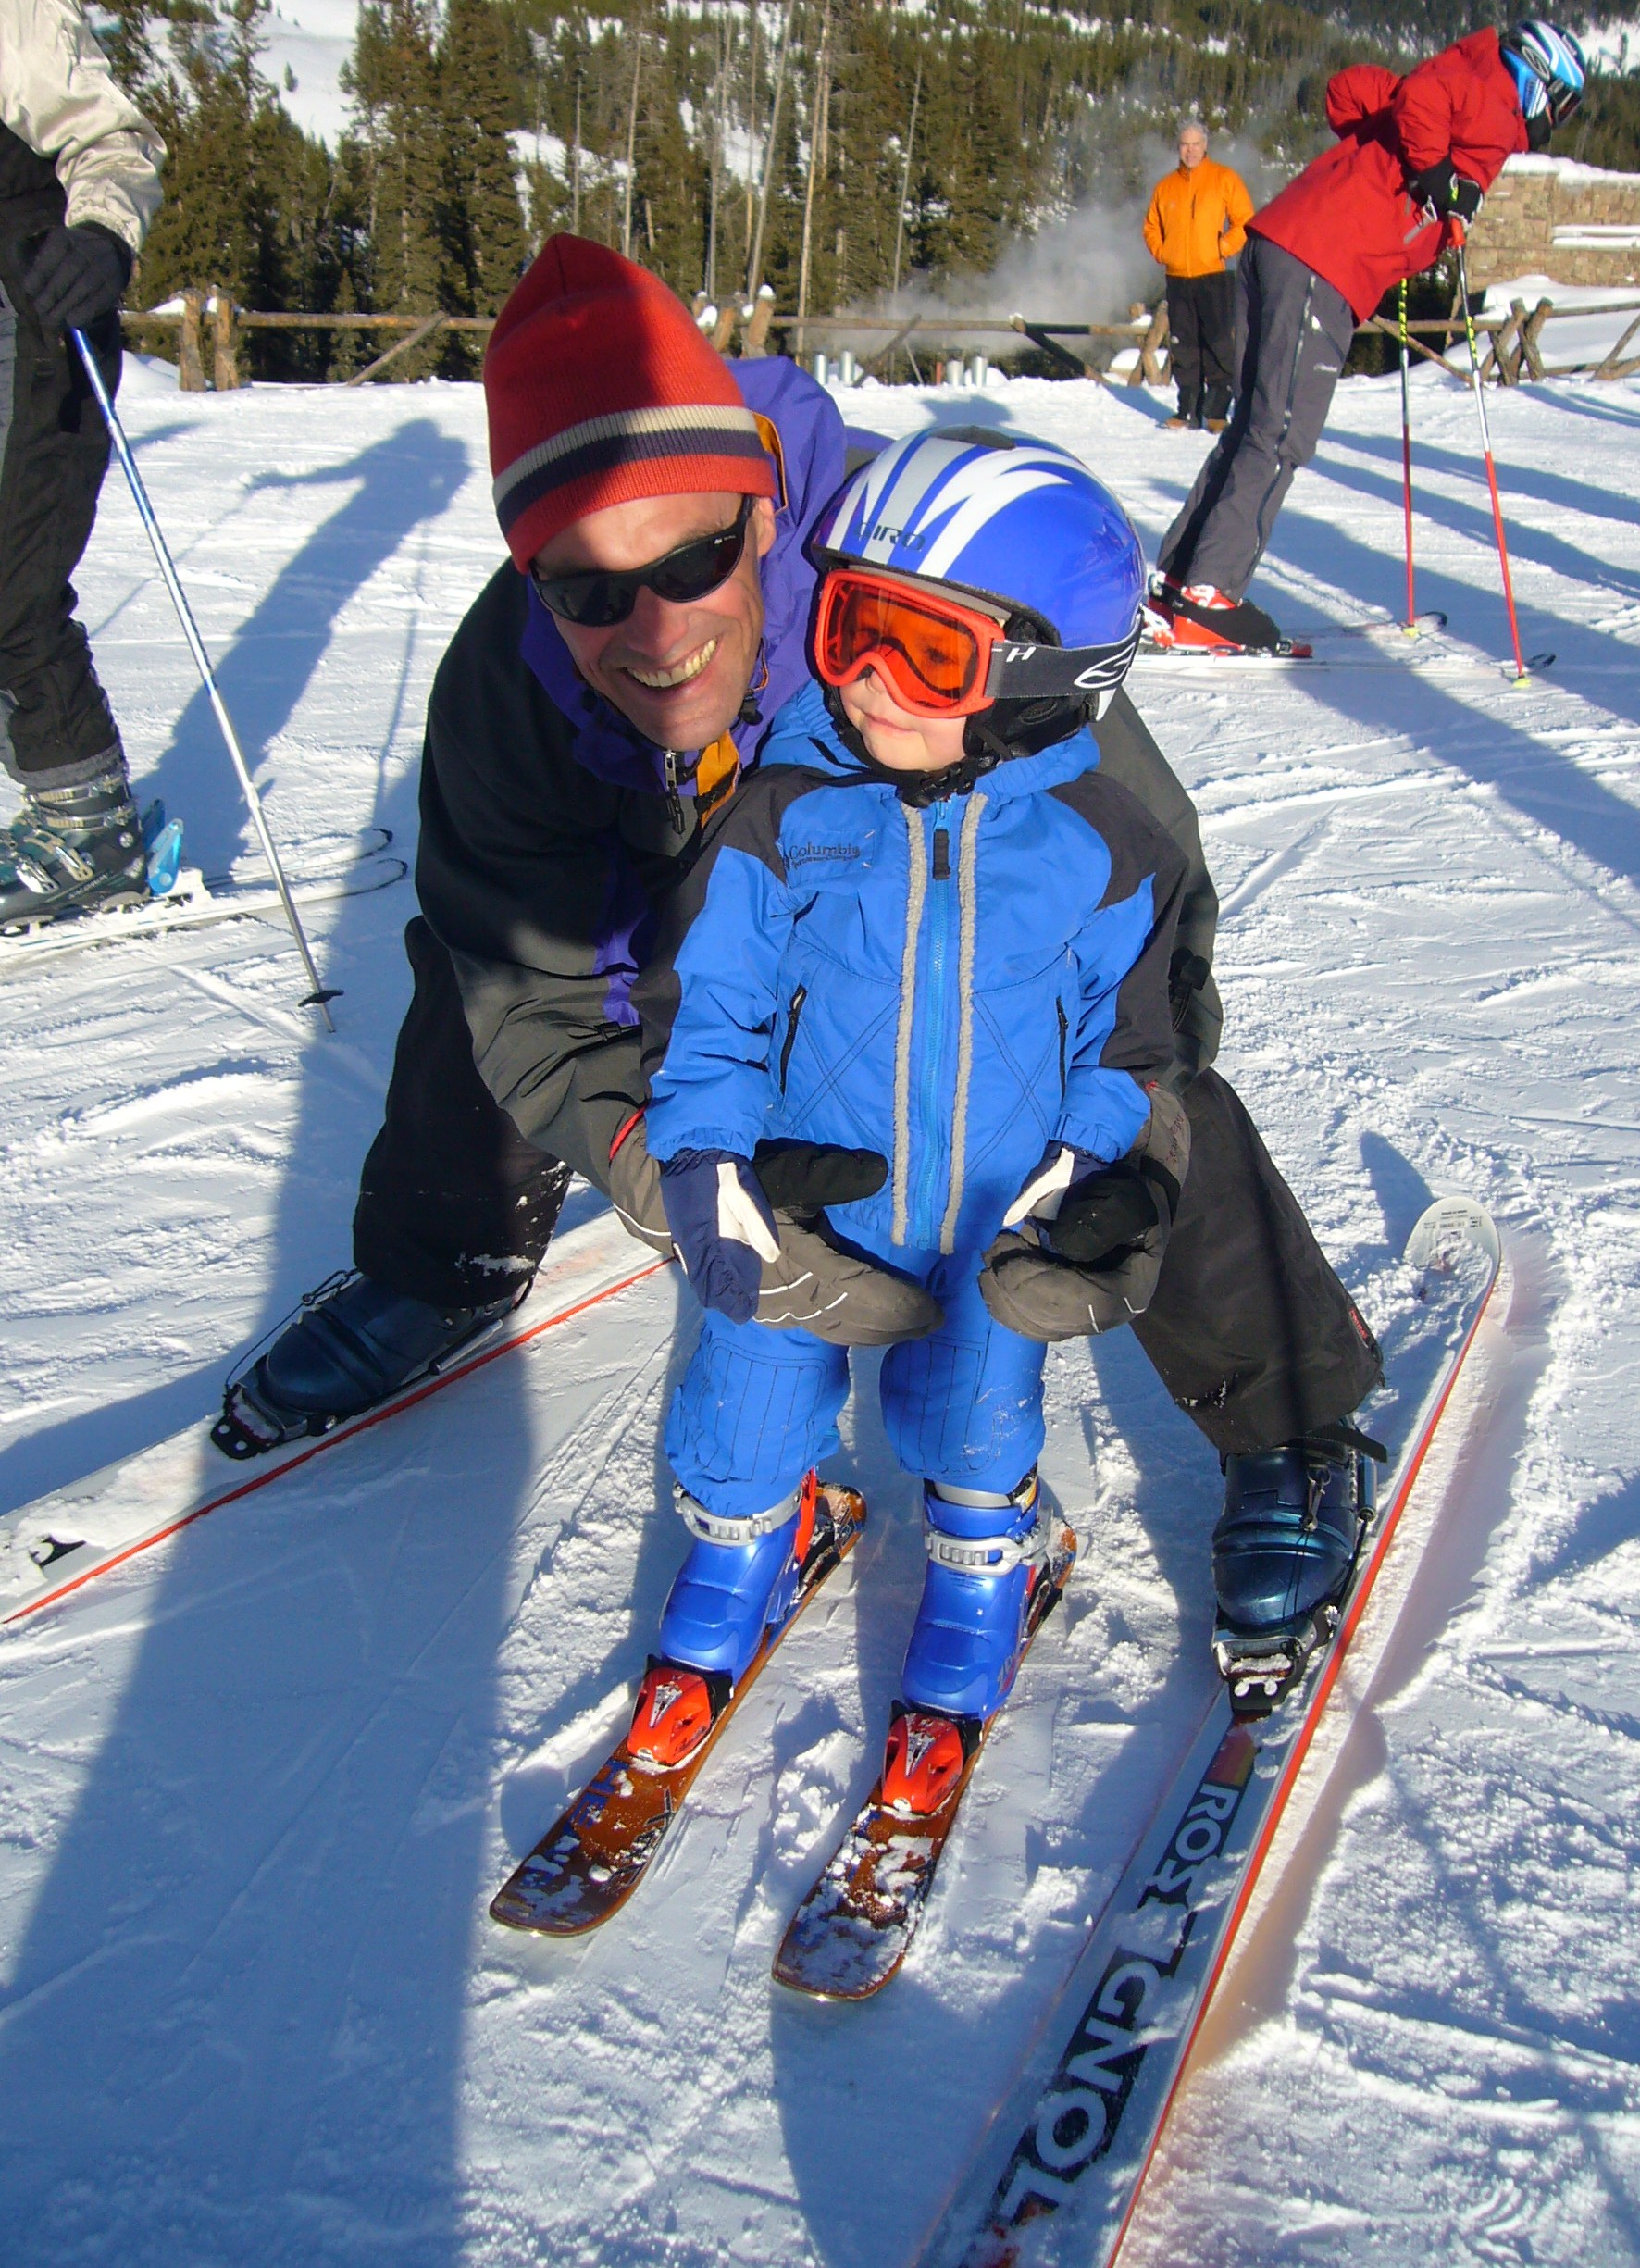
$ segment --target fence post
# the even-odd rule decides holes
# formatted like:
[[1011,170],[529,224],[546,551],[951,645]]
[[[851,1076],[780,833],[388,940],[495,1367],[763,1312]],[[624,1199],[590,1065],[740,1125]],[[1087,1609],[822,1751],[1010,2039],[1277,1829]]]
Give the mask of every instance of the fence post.
[[730,302],[720,314],[711,339],[712,346],[720,354],[727,354],[732,341],[737,324],[740,317],[740,311],[731,293]]
[[213,321],[214,365],[213,376],[216,391],[237,390],[242,384],[238,360],[238,338],[235,308],[230,293],[219,284],[214,292]]
[[193,392],[206,391],[206,384],[201,349],[203,294],[196,289],[190,288],[182,293],[183,311],[180,335],[179,390]]
[[1521,330],[1522,347],[1530,374],[1534,380],[1543,381],[1547,376],[1539,346],[1539,337],[1544,323],[1553,309],[1552,300],[1542,298]]
[[1146,380],[1160,387],[1168,383],[1170,361],[1164,362],[1163,352],[1170,341],[1166,297],[1159,301],[1141,349],[1139,367],[1140,377],[1137,383]]
[[765,283],[760,286],[753,305],[750,310],[750,320],[743,338],[742,355],[753,358],[764,356],[768,352],[766,343],[775,312],[776,297],[773,288]]
[[[1518,324],[1518,313],[1512,312],[1492,333],[1479,368],[1479,380],[1483,384],[1495,375],[1499,385],[1511,383],[1510,358]],[[1521,302],[1514,305],[1522,313]]]

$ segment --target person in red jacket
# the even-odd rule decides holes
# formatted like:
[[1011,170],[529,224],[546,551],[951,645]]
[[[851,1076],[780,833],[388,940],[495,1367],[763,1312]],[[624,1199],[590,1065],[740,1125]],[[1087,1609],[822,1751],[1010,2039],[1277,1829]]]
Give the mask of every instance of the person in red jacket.
[[1355,330],[1393,285],[1429,268],[1462,233],[1510,156],[1541,146],[1581,101],[1585,67],[1574,39],[1534,19],[1502,36],[1490,27],[1467,37],[1399,79],[1381,66],[1356,65],[1333,77],[1326,91],[1327,119],[1338,140],[1250,220],[1237,281],[1236,410],[1162,542],[1151,595],[1151,631],[1159,643],[1269,650],[1281,642],[1272,617],[1244,598],[1296,471],[1312,457]]

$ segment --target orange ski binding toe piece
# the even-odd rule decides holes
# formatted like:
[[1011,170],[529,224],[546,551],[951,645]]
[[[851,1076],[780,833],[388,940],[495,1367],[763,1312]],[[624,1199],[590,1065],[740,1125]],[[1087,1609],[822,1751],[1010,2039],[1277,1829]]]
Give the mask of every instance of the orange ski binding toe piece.
[[881,1794],[884,1808],[901,1815],[927,1816],[938,1812],[962,1778],[971,1751],[960,1721],[929,1712],[904,1710],[893,1719],[888,1738]]
[[627,1741],[628,1753],[637,1766],[653,1771],[671,1771],[688,1761],[704,1741],[728,1692],[728,1680],[721,1675],[652,1660],[640,1689]]

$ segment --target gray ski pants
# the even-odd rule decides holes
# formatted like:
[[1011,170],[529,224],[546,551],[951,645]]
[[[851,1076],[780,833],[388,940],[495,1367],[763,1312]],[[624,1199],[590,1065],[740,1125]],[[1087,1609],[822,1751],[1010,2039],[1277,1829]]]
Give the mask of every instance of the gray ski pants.
[[1174,583],[1213,585],[1236,602],[1242,598],[1258,567],[1296,471],[1312,458],[1355,329],[1354,312],[1340,293],[1299,259],[1264,238],[1249,233],[1238,268],[1236,331],[1236,403],[1232,422],[1211,454],[1161,547],[1158,566]]

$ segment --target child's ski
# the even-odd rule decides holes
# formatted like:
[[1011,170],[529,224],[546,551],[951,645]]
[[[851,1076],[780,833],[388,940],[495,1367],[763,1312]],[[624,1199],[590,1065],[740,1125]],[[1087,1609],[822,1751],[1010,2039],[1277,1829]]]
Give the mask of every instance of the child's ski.
[[1466,1198],[1435,1203],[1414,1227],[1405,1257],[1421,1274],[1419,1298],[1433,1313],[1446,1354],[1407,1436],[1396,1482],[1371,1531],[1336,1637],[1271,1716],[1236,1719],[1226,1692],[1216,1699],[1170,1789],[1136,1850],[1014,2087],[998,2112],[955,2199],[920,2259],[933,2268],[1042,2268],[1064,2259],[1081,2268],[1112,2268],[1193,2044],[1356,1626],[1485,1314],[1500,1269],[1500,1244],[1489,1216]]
[[[522,1862],[490,1904],[491,1918],[512,1928],[554,1937],[578,1936],[600,1926],[625,1904],[652,1865],[690,1788],[739,1704],[790,1626],[822,1585],[851,1553],[866,1520],[865,1501],[853,1489],[827,1483],[809,1493],[803,1515],[813,1521],[806,1542],[800,1538],[801,1576],[790,1606],[780,1623],[770,1627],[737,1687],[712,1694],[710,1677],[653,1662],[640,1689],[631,1726],[593,1779]],[[665,1763],[652,1738],[653,1730],[698,1700],[701,1725],[715,1699],[706,1735],[676,1763]]]
[[248,1468],[229,1465],[210,1439],[214,1419],[203,1418],[167,1440],[133,1453],[0,1517],[0,1627],[31,1618],[210,1514],[263,1489],[295,1469],[425,1400],[550,1329],[654,1274],[667,1263],[640,1254],[613,1215],[603,1215],[555,1241],[526,1303],[498,1323],[489,1343],[466,1349],[458,1359],[356,1418],[343,1421],[317,1439],[293,1439]]
[[[862,2000],[884,1988],[901,1969],[926,1909],[938,1863],[995,1718],[969,1720],[973,1730],[963,1745],[961,1764],[933,1809],[912,1812],[884,1798],[888,1776],[914,1777],[920,1758],[905,1752],[956,1726],[903,1710],[890,1726],[886,1769],[786,1932],[772,1970],[777,1981],[817,1999]],[[1057,1547],[1040,1572],[1031,1595],[1025,1649],[1060,1599],[1074,1565],[1077,1543],[1073,1530],[1062,1525]]]

